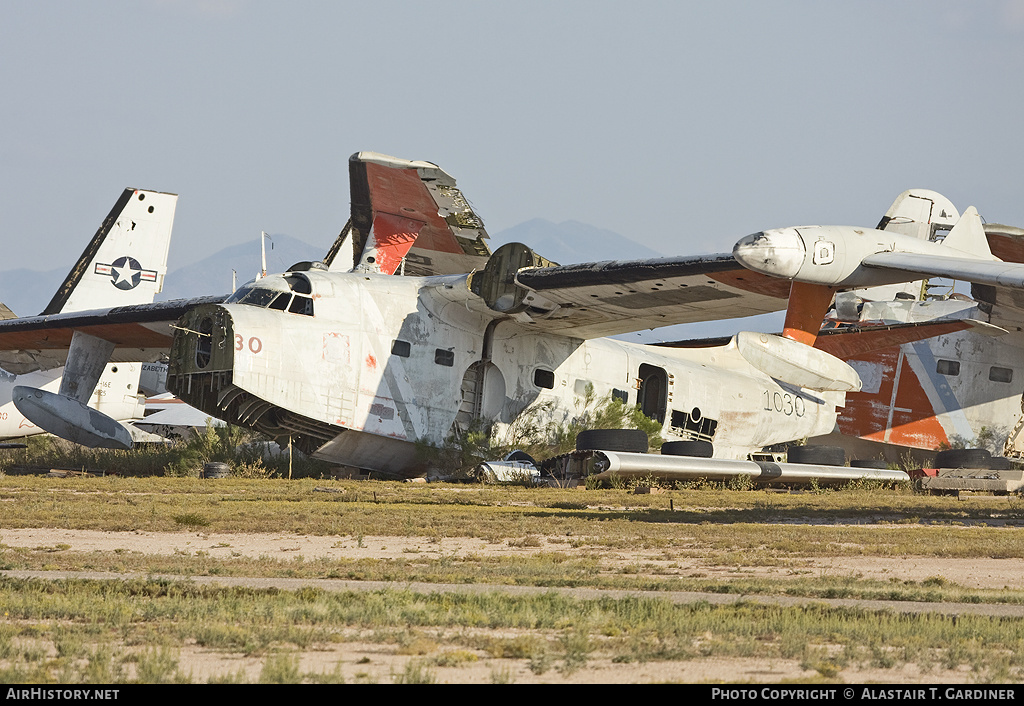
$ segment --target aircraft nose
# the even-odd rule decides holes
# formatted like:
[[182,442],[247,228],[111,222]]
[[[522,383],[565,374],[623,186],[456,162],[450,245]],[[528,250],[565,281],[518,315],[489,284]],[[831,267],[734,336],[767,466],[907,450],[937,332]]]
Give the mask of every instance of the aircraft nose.
[[803,239],[795,228],[784,228],[764,231],[748,235],[737,242],[733,249],[733,255],[736,260],[749,269],[769,275],[789,279],[796,277],[805,259],[806,251]]

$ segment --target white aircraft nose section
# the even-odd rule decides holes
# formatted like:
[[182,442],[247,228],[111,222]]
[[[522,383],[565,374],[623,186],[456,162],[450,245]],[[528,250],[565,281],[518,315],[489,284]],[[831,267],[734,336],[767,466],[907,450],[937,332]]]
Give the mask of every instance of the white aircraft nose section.
[[760,232],[749,235],[737,242],[733,249],[733,255],[738,262],[749,269],[769,275],[790,279],[796,276],[804,263],[806,256],[806,250],[803,239],[795,228],[785,228]]

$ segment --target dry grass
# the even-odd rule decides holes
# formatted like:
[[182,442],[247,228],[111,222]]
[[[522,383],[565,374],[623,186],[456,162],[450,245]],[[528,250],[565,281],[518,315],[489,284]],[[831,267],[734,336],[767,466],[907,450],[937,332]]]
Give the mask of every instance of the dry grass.
[[[421,539],[425,548],[453,537],[476,537],[513,554],[507,556],[426,551],[417,544],[393,557],[333,558],[210,556],[208,548],[171,555],[74,551],[58,541],[20,549],[0,544],[2,568],[95,570],[145,574],[329,578],[403,582],[502,584],[727,592],[748,595],[873,598],[896,600],[1023,603],[1024,590],[965,588],[947,580],[889,581],[801,572],[803,559],[821,557],[1023,557],[1022,508],[1015,498],[959,500],[874,488],[795,494],[703,488],[640,496],[622,489],[596,491],[301,480],[156,478],[53,478],[0,476],[1,529],[31,527],[183,533],[267,533],[334,537],[363,547],[365,536]],[[800,607],[682,605],[651,598],[584,600],[563,596],[460,595],[451,593],[294,591],[216,588],[164,580],[50,582],[0,579],[0,601],[6,614],[0,625],[0,680],[11,682],[219,681],[224,682],[408,682],[481,679],[488,681],[579,681],[598,668],[626,679],[655,663],[663,679],[689,679],[703,659],[753,660],[767,655],[789,678],[894,681],[1013,681],[1022,678],[1024,621],[834,609],[811,603]],[[703,575],[694,565],[735,568],[729,577]],[[199,648],[210,668],[197,673],[189,657]]]

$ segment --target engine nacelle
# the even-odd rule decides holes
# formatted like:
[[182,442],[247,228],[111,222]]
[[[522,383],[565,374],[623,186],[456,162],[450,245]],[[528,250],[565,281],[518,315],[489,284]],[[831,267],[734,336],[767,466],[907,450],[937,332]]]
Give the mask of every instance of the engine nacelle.
[[776,335],[750,332],[739,332],[735,338],[738,351],[745,360],[758,370],[778,380],[802,387],[819,391],[857,392],[861,389],[862,383],[858,373],[847,363],[830,354],[799,342]]
[[895,270],[866,267],[861,262],[868,256],[884,252],[894,252],[975,258],[976,254],[962,252],[943,245],[894,232],[847,226],[798,226],[759,232],[745,237],[734,246],[733,255],[745,267],[768,275],[796,281],[842,288],[878,286],[917,279],[921,276]]

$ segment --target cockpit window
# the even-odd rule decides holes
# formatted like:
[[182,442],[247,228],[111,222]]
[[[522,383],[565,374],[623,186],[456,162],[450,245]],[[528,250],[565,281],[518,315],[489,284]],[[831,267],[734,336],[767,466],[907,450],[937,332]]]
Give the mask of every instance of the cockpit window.
[[243,291],[239,290],[228,300],[229,304],[234,302],[259,307],[266,307],[280,293],[275,291],[256,287],[252,287],[243,293],[237,299],[233,298]]
[[313,298],[303,294],[310,294],[312,290],[309,280],[302,276],[288,275],[282,279],[295,293],[283,290],[281,277],[275,277],[263,280],[263,286],[256,284],[248,284],[239,288],[227,299],[225,303],[235,303],[309,316],[313,316]]
[[293,299],[289,310],[290,312],[309,316],[313,316],[313,300],[310,298],[296,294]]
[[276,310],[283,311],[287,310],[292,295],[288,293],[281,293],[270,303],[269,308]]

